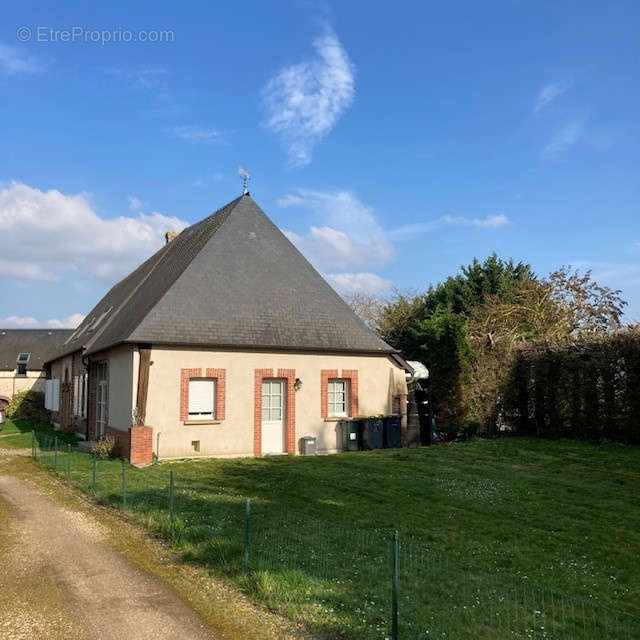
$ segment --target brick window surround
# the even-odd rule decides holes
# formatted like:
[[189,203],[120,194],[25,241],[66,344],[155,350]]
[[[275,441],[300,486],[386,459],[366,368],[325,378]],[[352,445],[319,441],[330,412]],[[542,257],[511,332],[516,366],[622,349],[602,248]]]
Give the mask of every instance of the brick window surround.
[[328,386],[329,380],[349,380],[349,399],[348,416],[353,417],[359,414],[358,387],[358,370],[348,369],[343,369],[341,376],[336,368],[335,370],[321,370],[321,418],[326,419],[329,417],[328,412]]
[[271,378],[284,379],[286,382],[286,398],[285,402],[286,420],[286,453],[294,455],[296,451],[296,436],[295,409],[296,393],[294,388],[296,377],[294,369],[278,369],[276,376],[273,369],[255,369],[254,378],[254,445],[253,443],[254,456],[259,457],[262,455],[262,383],[264,378]]
[[189,410],[189,380],[196,378],[201,378],[214,379],[216,386],[216,394],[215,421],[221,421],[225,419],[226,392],[226,370],[217,368],[206,368],[204,375],[202,368],[182,368],[181,373],[180,410],[180,420],[183,422],[188,422],[189,418],[188,414]]

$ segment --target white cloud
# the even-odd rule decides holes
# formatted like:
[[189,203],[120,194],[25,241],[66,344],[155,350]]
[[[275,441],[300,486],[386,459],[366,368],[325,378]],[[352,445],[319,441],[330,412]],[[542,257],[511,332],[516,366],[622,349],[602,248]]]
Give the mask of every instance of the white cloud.
[[66,195],[57,190],[42,191],[21,183],[14,182],[0,189],[0,227],[2,231],[2,273],[21,280],[60,280],[71,273],[74,280],[89,277],[111,281],[125,275],[163,245],[165,231],[183,229],[188,223],[178,218],[155,212],[148,214],[139,212],[135,215],[105,219],[93,210],[87,194]]
[[17,47],[11,47],[0,43],[0,70],[6,74],[13,75],[20,73],[38,73],[44,71],[44,66],[40,60],[35,57],[29,55],[23,50]]
[[306,234],[302,235],[289,231],[285,231],[286,235],[298,248],[319,270],[359,268],[385,263],[391,256],[393,248],[370,208],[363,203],[353,194],[347,191],[325,192],[300,189],[295,193],[287,195],[278,201],[281,206],[289,207],[293,206],[306,208],[311,212],[314,218],[321,222],[322,226],[312,225]]
[[10,316],[0,319],[0,325],[4,328],[75,328],[81,323],[85,316],[80,313],[75,313],[63,319],[50,319],[43,322],[31,316]]
[[469,218],[456,216],[446,215],[436,220],[415,223],[404,225],[388,231],[387,236],[393,240],[404,241],[412,238],[416,236],[436,230],[444,225],[449,225],[468,226],[478,228],[487,228],[496,229],[509,224],[510,222],[507,216],[503,214],[491,215],[484,218]]
[[167,87],[167,77],[169,73],[168,69],[161,67],[142,67],[135,69],[112,68],[106,69],[106,73],[126,80],[133,88],[148,89],[163,89]]
[[536,99],[534,104],[533,111],[538,112],[548,106],[551,102],[571,88],[573,84],[572,79],[564,79],[547,85],[541,90]]
[[583,137],[586,127],[586,120],[574,120],[565,124],[555,135],[543,150],[546,155],[555,155],[566,151]]
[[372,295],[381,295],[390,292],[393,287],[393,283],[389,280],[383,278],[373,273],[362,272],[360,273],[340,273],[326,274],[325,276],[332,286],[342,295],[348,295],[356,293],[364,293]]
[[140,210],[141,209],[143,204],[141,200],[135,196],[129,196],[127,199],[129,203],[129,207],[132,212],[136,212]]
[[195,142],[221,142],[226,132],[194,125],[184,125],[180,126],[167,127],[166,133],[172,137]]
[[85,317],[85,315],[78,313],[74,313],[60,320],[56,319],[51,319],[46,322],[46,326],[50,328],[74,328],[78,327]]
[[346,109],[352,104],[355,92],[354,67],[337,37],[331,30],[327,29],[324,35],[314,40],[315,58],[285,68],[269,81],[263,92],[263,99],[267,116],[265,126],[280,135],[294,167],[310,164],[312,150],[333,128]]
[[442,221],[448,224],[456,225],[471,226],[479,228],[499,228],[509,224],[509,220],[506,215],[502,214],[487,216],[484,218],[473,218],[457,217],[446,215],[442,217]]
[[389,230],[387,233],[388,237],[394,240],[400,241],[404,241],[436,229],[441,226],[441,220],[437,220],[433,221],[429,221],[408,224]]
[[[0,258],[0,273],[3,278],[11,279],[15,279],[23,281],[44,281],[53,282],[57,280],[55,276],[44,269],[41,265],[24,262],[17,263],[13,261]],[[3,246],[2,250],[6,253],[6,249]]]
[[222,172],[214,172],[214,173],[198,179],[194,181],[194,185],[199,186],[203,186],[210,183],[220,182],[226,179],[227,175]]

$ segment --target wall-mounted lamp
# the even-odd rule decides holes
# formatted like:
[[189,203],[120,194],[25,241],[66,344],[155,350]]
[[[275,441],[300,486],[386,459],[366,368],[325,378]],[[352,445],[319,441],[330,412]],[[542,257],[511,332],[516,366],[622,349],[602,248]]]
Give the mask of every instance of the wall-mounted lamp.
[[300,378],[296,378],[295,382],[294,383],[294,387],[295,391],[298,391],[302,386],[302,382]]

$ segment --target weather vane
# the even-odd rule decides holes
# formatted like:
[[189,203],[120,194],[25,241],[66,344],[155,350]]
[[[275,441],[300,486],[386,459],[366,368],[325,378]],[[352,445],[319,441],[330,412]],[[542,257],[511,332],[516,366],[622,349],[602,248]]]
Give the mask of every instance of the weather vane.
[[251,177],[249,173],[242,167],[238,167],[238,173],[242,179],[242,191],[243,195],[249,195],[248,186],[248,182]]

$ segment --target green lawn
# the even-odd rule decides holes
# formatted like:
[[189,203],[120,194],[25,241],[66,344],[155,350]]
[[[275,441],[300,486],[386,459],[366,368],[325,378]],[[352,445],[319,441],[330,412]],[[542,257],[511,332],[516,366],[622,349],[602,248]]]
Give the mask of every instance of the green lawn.
[[36,431],[39,435],[46,435],[59,438],[60,442],[75,444],[79,439],[74,435],[61,433],[54,430],[51,425],[36,424],[28,420],[8,420],[2,425],[0,425],[0,447],[15,448],[30,448],[32,445],[32,431]]
[[[640,448],[621,445],[511,438],[412,449],[342,454],[327,457],[208,460],[162,463],[141,471],[126,467],[127,509],[156,533],[169,536],[168,487],[170,470],[174,471],[176,517],[173,529],[174,544],[183,550],[186,560],[203,564],[243,586],[252,596],[290,617],[303,619],[325,637],[385,638],[390,627],[392,532],[397,529],[400,538],[399,579],[401,638],[501,638],[640,638],[640,619],[616,614],[616,610],[640,616]],[[96,494],[101,501],[118,504],[121,500],[122,467],[118,461],[98,462]],[[83,490],[91,491],[91,456],[74,453],[71,462],[72,482]],[[251,497],[250,574],[246,579],[242,573],[245,499]],[[56,464],[60,473],[66,472],[66,455],[59,453]],[[54,455],[51,451],[40,459],[53,467]]]

